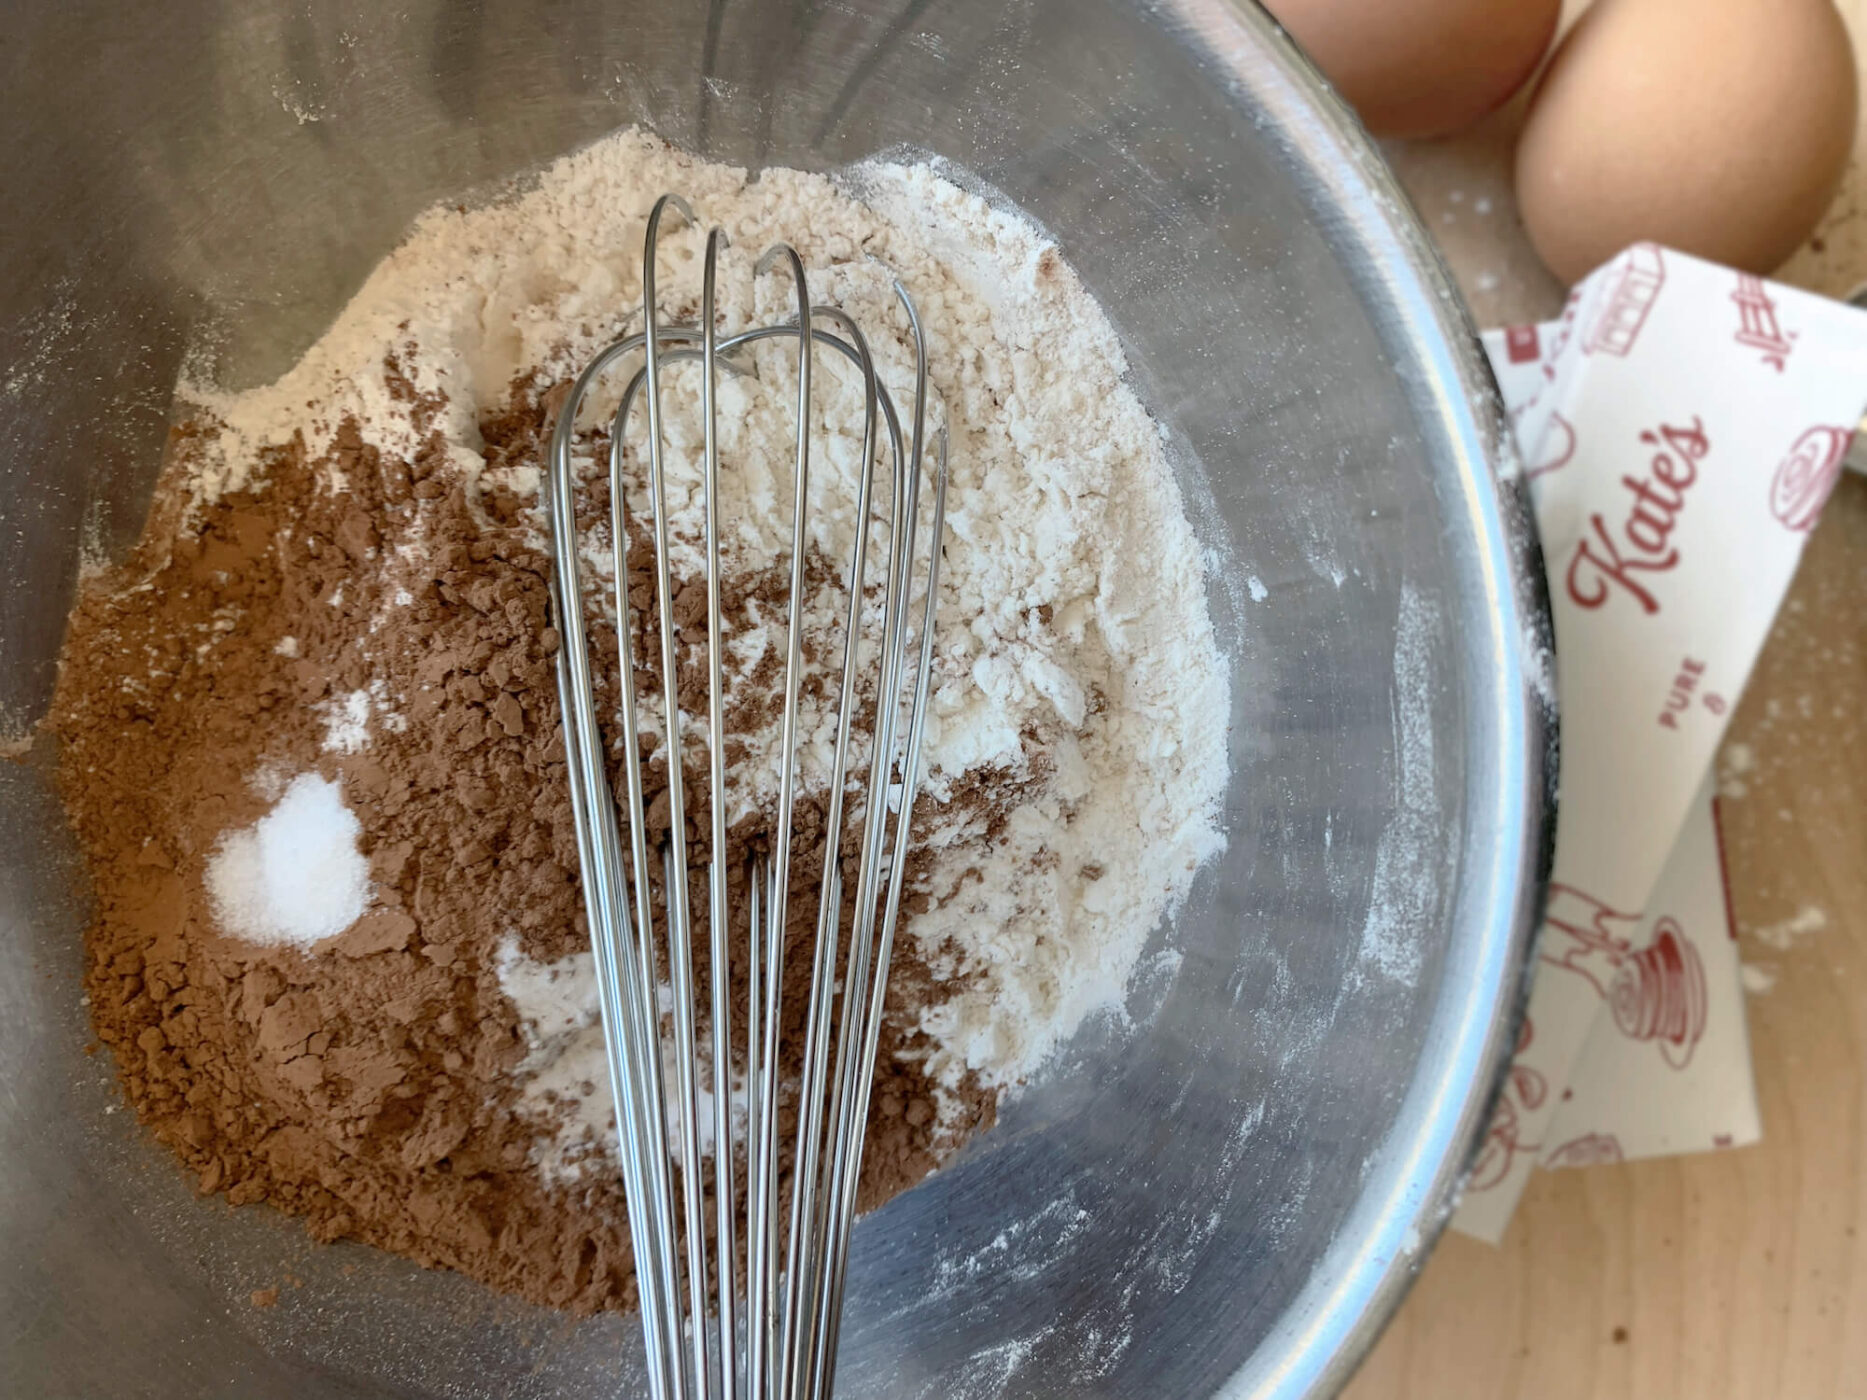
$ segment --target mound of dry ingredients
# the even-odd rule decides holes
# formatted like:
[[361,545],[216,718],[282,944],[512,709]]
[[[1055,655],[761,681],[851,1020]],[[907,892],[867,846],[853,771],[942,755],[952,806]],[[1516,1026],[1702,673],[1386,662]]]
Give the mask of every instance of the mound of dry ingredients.
[[[301,1213],[321,1238],[355,1237],[580,1311],[626,1303],[633,1286],[605,1097],[550,656],[538,476],[553,394],[638,306],[642,220],[659,191],[677,189],[734,240],[720,277],[727,328],[783,318],[790,288],[750,265],[778,237],[799,247],[817,300],[841,303],[867,329],[884,379],[905,403],[912,358],[889,278],[899,275],[920,305],[953,459],[927,772],[862,1190],[865,1207],[920,1179],[1089,1013],[1118,1001],[1145,937],[1211,851],[1224,772],[1225,681],[1205,611],[1202,568],[1153,424],[1121,380],[1123,361],[1106,320],[1040,233],[919,167],[864,171],[858,199],[818,177],[701,165],[638,133],[621,133],[486,208],[428,214],[298,366],[276,384],[232,396],[196,383],[142,545],[124,566],[89,581],[73,619],[50,725],[62,741],[59,778],[98,893],[87,990],[137,1111],[200,1175],[200,1188]],[[774,624],[789,535],[790,380],[780,342],[722,391],[734,806],[730,840],[741,854],[768,840]],[[807,617],[814,638],[832,637],[860,454],[859,400],[848,375],[820,374]],[[676,540],[695,538],[696,382],[676,372],[667,387]],[[833,696],[807,681],[801,848],[820,822]],[[606,568],[604,437],[595,426],[579,438],[586,558]],[[693,314],[700,233],[666,236],[662,288],[670,316]],[[648,738],[651,793],[671,759],[657,730]],[[650,519],[632,446],[631,519]],[[815,912],[802,900],[791,928],[802,939]],[[699,566],[682,543],[676,588]]]

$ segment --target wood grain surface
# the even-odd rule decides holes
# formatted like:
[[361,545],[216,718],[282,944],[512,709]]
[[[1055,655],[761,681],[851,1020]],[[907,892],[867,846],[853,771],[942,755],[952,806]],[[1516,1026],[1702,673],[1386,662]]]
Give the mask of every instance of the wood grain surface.
[[[1753,994],[1747,998],[1765,1133],[1762,1145],[1724,1153],[1537,1174],[1500,1248],[1448,1234],[1431,1257],[1401,1311],[1346,1393],[1350,1400],[1714,1400],[1812,1400],[1867,1396],[1867,479],[1847,475],[1830,502],[1730,730],[1720,761],[1722,819],[1735,917]],[[1395,147],[1389,154],[1450,259],[1481,326],[1550,315],[1562,291],[1538,266],[1517,223],[1509,188],[1509,155],[1519,113],[1510,110],[1456,141]],[[1817,237],[1779,274],[1783,280],[1842,297],[1867,281],[1867,136],[1844,190]],[[1841,0],[1860,54],[1867,35],[1867,0]]]

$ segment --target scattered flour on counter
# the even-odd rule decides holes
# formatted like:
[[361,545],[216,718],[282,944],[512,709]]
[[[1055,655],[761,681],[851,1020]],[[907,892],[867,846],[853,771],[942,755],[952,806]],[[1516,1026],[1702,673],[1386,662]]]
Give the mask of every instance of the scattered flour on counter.
[[1741,966],[1741,978],[1744,991],[1752,995],[1766,995],[1774,989],[1779,977],[1779,970],[1773,966],[1745,962]]
[[1748,796],[1748,781],[1757,770],[1757,761],[1753,750],[1748,744],[1732,741],[1724,745],[1720,753],[1717,774],[1718,796],[1735,799]]
[[1805,905],[1794,915],[1787,919],[1750,929],[1751,936],[1771,948],[1787,951],[1804,939],[1822,931],[1828,926],[1828,917],[1825,911],[1817,906]]
[[370,866],[357,847],[361,825],[344,802],[340,786],[312,773],[294,778],[271,811],[252,827],[230,833],[209,860],[206,880],[217,918],[229,931],[252,942],[313,944],[340,934],[363,914],[369,895]]

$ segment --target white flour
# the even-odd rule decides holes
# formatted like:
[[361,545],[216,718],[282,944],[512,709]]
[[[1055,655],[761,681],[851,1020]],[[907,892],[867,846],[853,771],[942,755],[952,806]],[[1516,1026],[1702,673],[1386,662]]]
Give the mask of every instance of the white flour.
[[[772,241],[792,241],[809,270],[813,301],[843,306],[867,331],[881,375],[905,412],[913,360],[890,281],[897,276],[920,307],[938,402],[929,416],[951,432],[951,473],[933,697],[917,836],[940,852],[925,891],[934,902],[907,930],[953,994],[919,1012],[939,1083],[1016,1084],[1091,1013],[1118,1003],[1145,938],[1221,843],[1215,822],[1226,778],[1227,681],[1207,615],[1203,566],[1155,425],[1124,382],[1125,362],[1109,322],[1040,230],[962,191],[928,166],[865,168],[847,188],[795,171],[744,172],[692,160],[630,131],[560,161],[523,192],[477,211],[433,210],[373,274],[330,331],[280,382],[233,397],[197,385],[189,391],[225,423],[220,450],[194,482],[203,500],[246,483],[262,448],[301,433],[316,456],[350,415],[383,450],[412,454],[421,436],[414,409],[383,372],[389,352],[418,392],[446,396],[440,424],[453,463],[471,478],[487,474],[477,422],[522,380],[540,388],[572,375],[637,309],[644,216],[662,190],[678,191],[733,240],[720,268],[720,304],[728,330],[787,318],[793,290],[782,274],[755,279],[751,264]],[[789,550],[793,344],[776,340],[748,357],[759,377],[724,378],[720,401],[728,564],[771,565]],[[817,357],[820,416],[813,435],[812,544],[825,560],[844,561],[853,539],[862,424],[853,375],[828,352]],[[540,1097],[566,1059],[565,1038],[596,1035],[589,980],[571,966],[550,972],[509,957],[503,982],[536,1033],[532,1066]],[[697,538],[698,374],[677,365],[664,385],[675,539]],[[661,293],[666,321],[693,314],[704,233],[664,223]],[[962,776],[996,773],[1026,780],[1025,799],[992,843],[959,795]],[[369,694],[332,715],[331,745],[346,750],[407,698]],[[745,795],[776,785],[771,736],[755,734],[735,773]],[[821,786],[834,733],[829,715],[806,715],[803,777]],[[736,638],[734,670],[745,675],[783,624],[775,617]],[[839,588],[813,595],[810,612],[825,621],[841,609]],[[500,484],[535,492],[536,471],[500,469]],[[608,541],[597,531],[583,551],[593,568],[607,569]],[[698,569],[699,555],[681,545],[676,570]],[[638,485],[629,504],[644,519],[652,503]]]

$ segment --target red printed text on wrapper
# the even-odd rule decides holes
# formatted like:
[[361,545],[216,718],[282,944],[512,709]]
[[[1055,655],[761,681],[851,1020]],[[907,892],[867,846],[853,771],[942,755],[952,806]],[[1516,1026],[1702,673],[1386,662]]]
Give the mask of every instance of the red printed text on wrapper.
[[1662,606],[1652,590],[1653,576],[1676,569],[1681,557],[1672,537],[1699,474],[1698,465],[1711,451],[1702,419],[1694,416],[1689,426],[1666,424],[1641,432],[1640,443],[1650,452],[1649,469],[1643,476],[1624,475],[1619,483],[1627,494],[1626,511],[1611,523],[1604,511],[1590,515],[1589,529],[1577,543],[1568,567],[1566,580],[1569,597],[1581,608],[1598,609],[1618,594],[1631,598],[1647,614],[1657,614]]
[[1689,655],[1681,659],[1657,719],[1659,726],[1674,730],[1681,729],[1680,717],[1689,710],[1695,697],[1715,716],[1723,715],[1728,705],[1722,694],[1705,688],[1706,663]]

